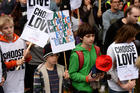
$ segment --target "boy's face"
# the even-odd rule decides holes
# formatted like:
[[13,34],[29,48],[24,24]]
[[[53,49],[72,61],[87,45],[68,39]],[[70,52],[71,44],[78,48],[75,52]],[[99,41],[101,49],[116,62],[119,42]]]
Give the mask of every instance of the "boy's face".
[[57,64],[58,58],[59,57],[58,54],[54,54],[47,56],[47,57],[46,61],[50,64],[54,65]]
[[82,39],[82,43],[87,46],[92,46],[93,43],[95,38],[95,34],[89,34],[85,35]]
[[1,32],[7,37],[13,38],[11,37],[13,37],[14,29],[14,25],[10,23],[7,23],[2,27]]

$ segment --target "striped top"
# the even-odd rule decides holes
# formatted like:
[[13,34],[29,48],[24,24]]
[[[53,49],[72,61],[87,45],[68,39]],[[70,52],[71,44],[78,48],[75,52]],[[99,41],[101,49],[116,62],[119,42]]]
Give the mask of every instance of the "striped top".
[[[51,71],[46,69],[46,71],[48,72],[50,87],[50,93],[59,93],[59,79],[56,66],[55,64],[54,70]],[[32,93],[46,93],[44,86],[46,86],[44,84],[44,80],[42,72],[38,71],[38,70],[37,68],[34,74],[34,91],[33,89],[34,92]]]
[[54,69],[55,70],[50,71],[49,69],[48,71],[47,69],[49,78],[50,86],[51,93],[59,93],[59,80],[57,72],[56,65]]

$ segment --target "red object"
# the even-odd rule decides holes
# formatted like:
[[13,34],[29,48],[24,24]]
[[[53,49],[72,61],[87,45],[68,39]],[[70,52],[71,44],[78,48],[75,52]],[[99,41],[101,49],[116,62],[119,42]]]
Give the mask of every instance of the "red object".
[[102,56],[98,56],[96,60],[96,68],[102,71],[103,71],[107,72],[112,66],[112,58],[108,55],[100,55]]

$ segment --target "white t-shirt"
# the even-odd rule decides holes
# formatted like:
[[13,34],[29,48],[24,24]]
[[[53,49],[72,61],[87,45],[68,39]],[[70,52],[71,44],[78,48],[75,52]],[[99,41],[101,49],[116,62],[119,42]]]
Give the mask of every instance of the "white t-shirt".
[[[16,70],[16,67],[14,67],[8,70],[7,73],[7,78],[5,82],[3,87],[4,91],[4,93],[24,93],[24,83],[25,69],[25,65],[23,64],[20,68],[20,70]],[[6,43],[8,42],[0,42],[0,47],[2,51],[2,54],[4,58],[4,62],[9,62],[11,60],[21,59],[23,55],[23,52],[26,47],[25,41],[19,38],[19,39],[14,42]]]
[[[113,48],[113,47],[115,44],[115,42],[114,42],[108,47],[107,51],[107,55],[109,55],[112,59],[112,63],[113,61],[112,65],[113,63],[112,68],[108,71],[108,74],[111,74],[111,78],[112,79],[108,80],[109,89],[110,88],[115,91],[127,91],[122,88],[117,84],[118,80],[117,70],[115,64],[117,64],[113,62],[116,62],[116,59],[115,54]],[[124,81],[121,83],[125,83],[129,81]]]

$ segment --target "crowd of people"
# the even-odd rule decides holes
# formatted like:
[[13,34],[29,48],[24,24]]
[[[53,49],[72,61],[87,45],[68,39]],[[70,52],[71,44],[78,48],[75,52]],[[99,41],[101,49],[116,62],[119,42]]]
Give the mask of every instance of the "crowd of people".
[[[64,59],[65,53],[53,53],[50,42],[47,43],[44,48],[34,44],[32,44],[30,49],[27,53],[26,49],[31,43],[20,38],[23,31],[24,27],[27,22],[27,6],[28,0],[1,0],[0,3],[0,80],[0,93],[130,93],[128,92],[136,93],[140,93],[140,79],[138,78],[130,80],[120,80],[118,74],[117,61],[124,61],[124,59],[117,59],[116,53],[114,47],[119,45],[132,46],[134,51],[130,51],[132,48],[130,48],[128,53],[125,55],[130,55],[128,60],[131,61],[128,63],[133,63],[140,54],[140,0],[102,0],[99,2],[101,0],[81,0],[81,5],[78,9],[72,10],[70,4],[71,0],[50,0],[50,5],[49,10],[56,12],[57,11],[69,10],[71,21],[73,34],[75,39],[75,47],[73,50],[65,51],[66,55],[67,68]],[[15,68],[20,67],[18,70]],[[135,53],[135,55],[132,55],[131,54]],[[132,60],[131,56],[133,56]]]

